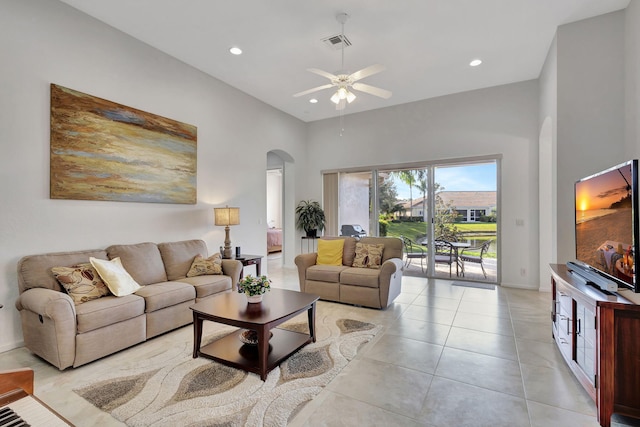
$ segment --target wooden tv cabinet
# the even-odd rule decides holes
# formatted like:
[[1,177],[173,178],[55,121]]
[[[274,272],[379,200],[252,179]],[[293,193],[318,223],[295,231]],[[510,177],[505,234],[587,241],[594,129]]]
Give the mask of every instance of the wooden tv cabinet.
[[634,294],[629,291],[608,294],[575,278],[565,265],[551,264],[552,304],[551,308],[553,337],[565,360],[577,379],[594,400],[597,407],[598,422],[604,427],[610,427],[612,413],[640,418],[640,306],[622,295],[638,301],[639,294]]

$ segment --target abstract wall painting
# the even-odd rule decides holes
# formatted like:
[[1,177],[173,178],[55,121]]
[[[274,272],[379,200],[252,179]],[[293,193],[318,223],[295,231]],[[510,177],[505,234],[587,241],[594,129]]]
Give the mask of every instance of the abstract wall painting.
[[56,199],[94,200],[159,203],[195,204],[197,200],[197,127],[89,95],[51,83],[50,188],[50,198]]

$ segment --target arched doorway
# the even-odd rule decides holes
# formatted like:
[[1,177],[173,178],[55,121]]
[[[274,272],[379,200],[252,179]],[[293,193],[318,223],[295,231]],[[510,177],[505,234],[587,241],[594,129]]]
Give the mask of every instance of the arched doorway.
[[267,153],[267,181],[266,195],[267,205],[266,209],[267,217],[265,221],[268,227],[267,241],[268,256],[276,257],[280,255],[280,265],[293,267],[295,254],[295,218],[294,213],[295,207],[294,192],[295,175],[293,157],[284,151],[280,150],[272,150]]

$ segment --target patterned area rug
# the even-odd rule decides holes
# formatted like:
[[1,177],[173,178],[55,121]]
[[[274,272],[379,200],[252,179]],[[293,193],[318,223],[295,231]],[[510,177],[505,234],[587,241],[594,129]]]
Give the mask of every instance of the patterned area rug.
[[[192,343],[181,343],[178,352],[171,350],[133,364],[115,378],[81,386],[73,391],[96,406],[129,426],[189,426],[198,427],[285,426],[290,418],[307,402],[319,393],[356,355],[360,347],[374,337],[383,327],[351,319],[333,319],[326,317],[316,317],[316,342],[306,346],[269,373],[265,382],[261,381],[258,375],[229,367],[204,358],[192,359]],[[281,328],[308,333],[308,323],[284,323]],[[204,338],[203,345],[229,333],[227,330]]]

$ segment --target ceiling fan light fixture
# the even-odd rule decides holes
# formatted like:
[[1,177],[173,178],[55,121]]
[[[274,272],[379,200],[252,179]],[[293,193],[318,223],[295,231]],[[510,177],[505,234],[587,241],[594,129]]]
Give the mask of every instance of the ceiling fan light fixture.
[[336,106],[336,110],[344,110],[345,106],[353,102],[357,97],[351,90],[364,92],[387,100],[392,94],[390,91],[365,84],[360,82],[360,80],[383,71],[385,67],[378,64],[372,65],[350,74],[345,73],[344,58],[344,51],[345,45],[351,45],[344,42],[347,40],[344,34],[344,25],[350,15],[344,13],[339,13],[336,17],[337,21],[341,24],[341,32],[339,36],[331,37],[331,42],[341,40],[341,74],[335,75],[317,68],[308,68],[307,71],[314,73],[328,79],[329,83],[300,92],[293,95],[295,97],[301,97],[325,89],[332,88],[336,91],[331,95],[330,99]]
[[349,103],[353,102],[356,98],[356,96],[353,92],[347,91],[347,94],[346,99],[348,103]]

